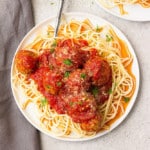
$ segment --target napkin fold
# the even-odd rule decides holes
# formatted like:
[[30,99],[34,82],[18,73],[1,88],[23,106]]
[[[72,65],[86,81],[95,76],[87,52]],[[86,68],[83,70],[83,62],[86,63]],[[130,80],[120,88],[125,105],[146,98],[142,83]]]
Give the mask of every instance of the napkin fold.
[[33,27],[34,23],[33,18],[31,2],[30,0],[0,0],[0,150],[40,150],[40,141],[38,131],[26,120],[18,109],[12,94],[10,82],[10,72],[13,56],[19,43],[27,32]]

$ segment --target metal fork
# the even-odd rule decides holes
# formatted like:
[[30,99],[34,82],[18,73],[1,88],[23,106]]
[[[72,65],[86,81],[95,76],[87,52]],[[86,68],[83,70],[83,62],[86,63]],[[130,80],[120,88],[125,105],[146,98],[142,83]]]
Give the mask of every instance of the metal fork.
[[63,7],[64,1],[65,0],[60,0],[60,6],[57,14],[56,21],[56,26],[54,32],[54,37],[57,37],[58,31],[60,25],[62,14]]

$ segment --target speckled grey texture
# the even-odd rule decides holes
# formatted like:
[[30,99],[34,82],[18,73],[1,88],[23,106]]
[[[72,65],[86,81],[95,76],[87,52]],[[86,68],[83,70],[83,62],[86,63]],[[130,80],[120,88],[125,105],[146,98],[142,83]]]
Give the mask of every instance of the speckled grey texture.
[[39,139],[38,133],[36,129],[31,126],[18,109],[13,96],[12,93],[10,82],[10,78],[11,66],[12,60],[18,45],[27,32],[34,26],[32,11],[30,0],[13,0],[13,2],[9,0],[0,0],[0,150],[40,150]]
[[[83,142],[67,142],[56,140],[52,138],[42,134],[41,135],[43,150],[85,150],[146,150],[150,149],[150,22],[136,22],[124,20],[109,14],[100,8],[94,0],[66,0],[66,3],[64,9],[65,12],[77,11],[80,12],[87,12],[96,15],[105,19],[113,24],[121,30],[125,35],[128,39],[132,45],[135,51],[138,58],[141,72],[141,77],[140,88],[136,102],[133,108],[123,123],[110,133],[104,136],[91,141]],[[42,21],[51,16],[56,15],[58,4],[58,0],[32,0],[34,9],[35,21],[36,24]]]

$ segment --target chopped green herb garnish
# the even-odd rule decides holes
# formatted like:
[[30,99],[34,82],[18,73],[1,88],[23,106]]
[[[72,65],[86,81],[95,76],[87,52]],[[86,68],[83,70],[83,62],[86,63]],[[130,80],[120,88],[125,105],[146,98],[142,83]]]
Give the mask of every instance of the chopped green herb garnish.
[[65,59],[64,61],[64,65],[65,64],[69,66],[73,65],[72,64],[72,61],[69,59]]
[[68,105],[73,106],[74,103],[72,101],[68,103],[70,104]]
[[59,86],[59,88],[62,84],[62,82],[60,80],[58,83],[57,81],[57,86]]
[[68,78],[70,74],[70,71],[66,71],[64,75],[64,77],[67,77]]
[[90,99],[87,97],[83,100],[86,101]]
[[92,88],[92,93],[94,96],[95,97],[98,95],[99,91],[98,86],[97,88],[96,86]]
[[97,24],[96,29],[97,33],[99,30],[99,26]]
[[126,103],[129,102],[130,98],[128,97],[123,97],[123,99]]
[[83,73],[79,76],[84,79],[86,78],[86,74],[84,73]]
[[41,103],[42,107],[46,105],[48,104],[46,103],[48,103],[46,98],[42,98],[44,99],[41,99]]
[[80,101],[76,104],[82,105],[83,103],[84,102]]
[[52,2],[49,4],[53,5],[55,3]]
[[101,30],[101,29],[97,24],[96,28],[96,32],[100,32]]
[[52,87],[49,85],[47,85],[46,88],[49,89]]
[[53,48],[52,48],[50,49],[50,53],[52,53],[56,50]]
[[52,64],[49,66],[50,70],[53,70],[54,68],[54,66]]
[[114,39],[113,38],[113,37],[109,35],[106,35],[106,41],[109,42]]
[[118,84],[115,82],[114,88],[116,88]]
[[57,41],[55,40],[52,44],[51,46],[54,47],[58,46],[57,45]]
[[51,33],[52,32],[47,32],[47,35],[50,35]]
[[111,87],[108,91],[108,94],[112,94],[112,89]]

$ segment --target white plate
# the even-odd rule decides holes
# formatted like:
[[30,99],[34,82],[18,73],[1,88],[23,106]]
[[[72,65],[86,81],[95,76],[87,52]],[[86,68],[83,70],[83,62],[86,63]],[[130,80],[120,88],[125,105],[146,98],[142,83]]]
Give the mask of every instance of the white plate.
[[[112,26],[112,27],[121,39],[123,39],[127,44],[133,57],[133,66],[132,71],[136,78],[136,87],[135,92],[124,114],[114,123],[112,125],[109,130],[101,132],[92,137],[84,138],[79,138],[75,139],[69,138],[55,137],[55,136],[51,134],[46,132],[43,128],[41,128],[38,117],[39,117],[34,108],[34,106],[32,106],[32,104],[25,110],[22,109],[20,104],[23,98],[21,91],[17,90],[19,89],[16,90],[13,88],[12,75],[14,63],[14,59],[13,61],[11,71],[11,85],[14,97],[15,97],[15,100],[20,110],[28,121],[36,128],[40,131],[54,138],[69,141],[83,141],[93,139],[101,136],[111,131],[116,127],[123,121],[130,111],[134,103],[135,102],[139,87],[139,78],[140,80],[139,71],[139,67],[137,59],[134,51],[127,39],[121,31],[111,24],[103,19],[89,14],[79,13],[66,13],[65,16],[66,20],[68,21],[72,19],[76,19],[77,20],[82,21],[85,19],[89,18],[92,23],[96,26],[99,25],[99,26],[108,24]],[[18,47],[16,52],[20,49],[24,48],[25,46],[26,45],[30,43],[36,36],[38,33],[44,31],[49,24],[53,26],[55,25],[55,17],[48,19],[45,21],[34,27],[24,38]]]
[[124,6],[125,11],[129,12],[127,13],[129,14],[121,15],[118,7],[117,6],[113,8],[110,8],[110,9],[103,6],[100,2],[100,0],[96,0],[97,4],[103,9],[109,13],[113,15],[121,18],[124,19],[132,21],[150,21],[150,8],[144,8],[140,5],[139,4],[129,5]]

